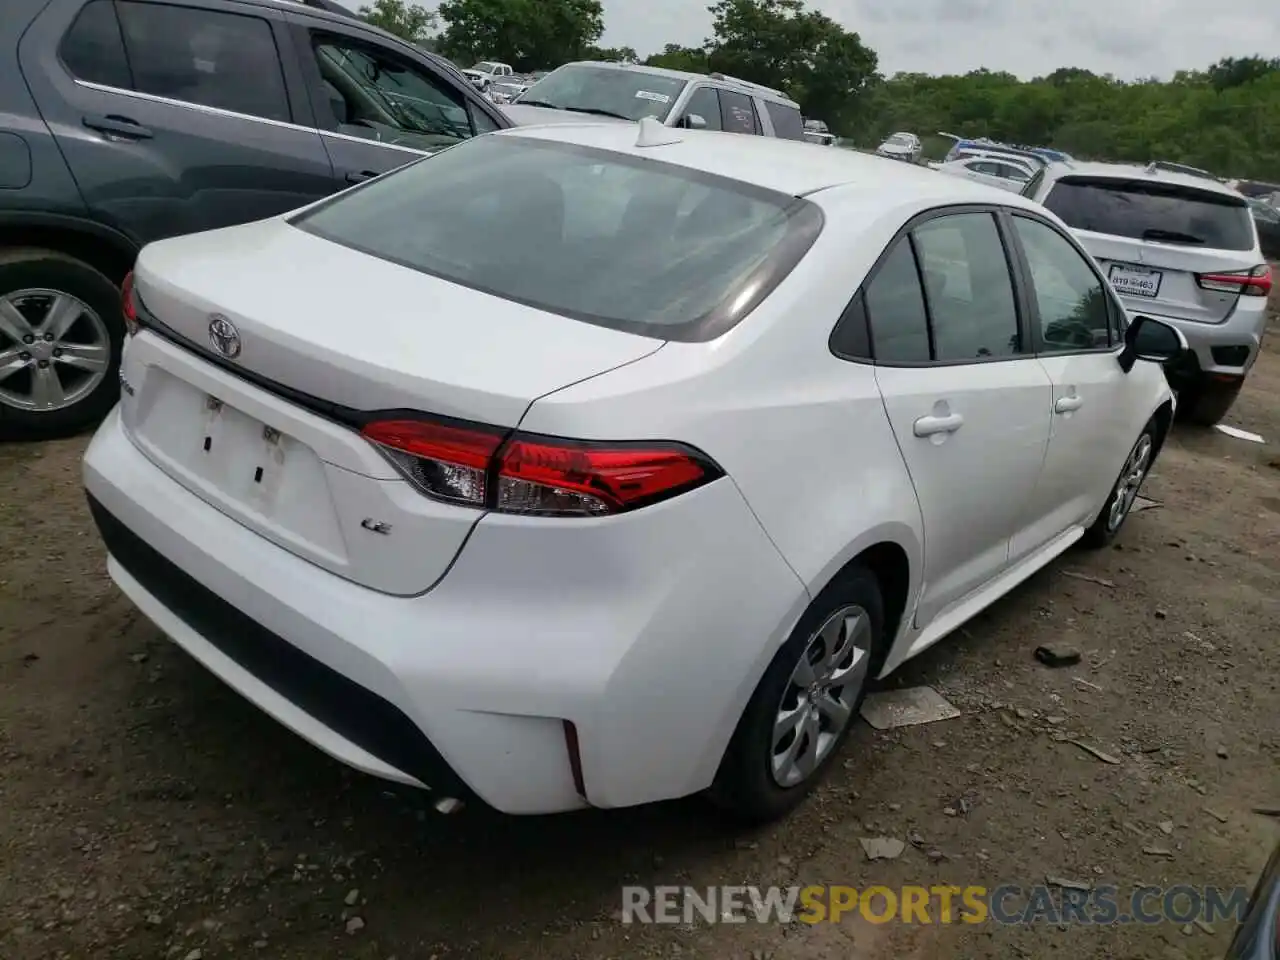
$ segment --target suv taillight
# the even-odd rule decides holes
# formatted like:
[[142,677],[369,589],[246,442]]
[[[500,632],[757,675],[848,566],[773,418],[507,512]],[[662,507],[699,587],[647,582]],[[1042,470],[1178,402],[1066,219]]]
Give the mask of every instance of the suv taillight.
[[603,442],[574,440],[515,432],[438,418],[384,419],[367,424],[361,430],[416,488],[434,499],[512,514],[566,517],[606,516],[636,509],[696,488],[723,475],[723,471],[705,455],[686,445],[673,442]]
[[140,326],[134,292],[133,271],[128,271],[121,285],[121,307],[127,333],[132,336],[136,333]]
[[1196,280],[1201,288],[1218,292],[1235,293],[1248,296],[1268,296],[1272,288],[1272,279],[1270,267],[1266,264],[1261,264],[1249,270],[1202,274],[1196,274]]

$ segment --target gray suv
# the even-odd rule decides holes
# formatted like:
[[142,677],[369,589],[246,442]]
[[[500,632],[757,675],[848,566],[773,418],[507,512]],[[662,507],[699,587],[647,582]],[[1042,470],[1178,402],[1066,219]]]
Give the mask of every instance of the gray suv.
[[1149,315],[1178,327],[1191,348],[1181,360],[1165,365],[1170,384],[1177,393],[1179,415],[1199,424],[1214,425],[1228,412],[1257,356],[1266,326],[1267,302],[1273,280],[1245,197],[1213,177],[1158,162],[1146,166],[1074,162],[1048,164],[1022,191],[1058,215],[1099,263],[1129,313]]
[[140,247],[149,241],[277,215],[469,137],[512,124],[446,61],[367,24],[327,0],[2,0],[0,54],[12,67],[0,76],[0,437],[47,437],[74,432],[99,419],[116,400],[123,326],[119,288]]

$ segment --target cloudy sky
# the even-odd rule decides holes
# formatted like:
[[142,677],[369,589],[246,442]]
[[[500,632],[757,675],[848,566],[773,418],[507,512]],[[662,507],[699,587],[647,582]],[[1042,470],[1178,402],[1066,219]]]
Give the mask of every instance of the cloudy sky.
[[[819,9],[862,37],[878,53],[882,72],[956,73],[981,67],[1008,71],[1025,78],[1045,74],[1060,66],[1078,66],[1128,79],[1149,76],[1169,77],[1176,69],[1204,67],[1222,57],[1280,52],[1280,0],[808,0],[809,7]],[[710,34],[709,0],[602,0],[606,22],[605,46],[633,46],[643,57],[668,43],[698,44]],[[437,0],[425,0],[424,5],[434,8]]]

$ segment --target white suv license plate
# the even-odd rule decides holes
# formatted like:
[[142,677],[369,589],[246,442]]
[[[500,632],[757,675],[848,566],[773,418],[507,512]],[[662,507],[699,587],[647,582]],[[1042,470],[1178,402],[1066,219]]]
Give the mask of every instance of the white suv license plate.
[[1154,298],[1158,295],[1163,275],[1161,271],[1121,264],[1113,264],[1109,271],[1109,280],[1118,294]]

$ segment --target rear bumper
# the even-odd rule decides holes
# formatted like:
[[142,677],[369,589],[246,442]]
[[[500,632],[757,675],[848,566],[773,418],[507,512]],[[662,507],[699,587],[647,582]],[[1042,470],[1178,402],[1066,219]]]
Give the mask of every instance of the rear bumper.
[[[492,515],[483,519],[444,580],[419,598],[385,595],[337,577],[269,542],[189,493],[138,452],[114,412],[102,425],[85,455],[84,482],[110,555],[110,576],[144,613],[191,655],[257,706],[329,754],[367,773],[461,797],[472,796],[506,813],[546,813],[586,806],[623,806],[693,793],[709,785],[738,717],[765,666],[807,601],[803,586],[768,539],[728,478],[640,512],[603,521],[540,521]],[[576,728],[586,798],[577,791],[565,733],[566,719]]]
[[1245,376],[1256,360],[1267,323],[1267,299],[1260,297],[1241,297],[1228,319],[1219,325],[1167,317],[1147,311],[1130,299],[1124,302],[1130,313],[1144,313],[1177,327],[1187,340],[1190,355],[1188,361],[1194,358],[1194,365],[1189,362],[1176,365],[1169,370],[1171,381],[1178,377],[1200,373]]

